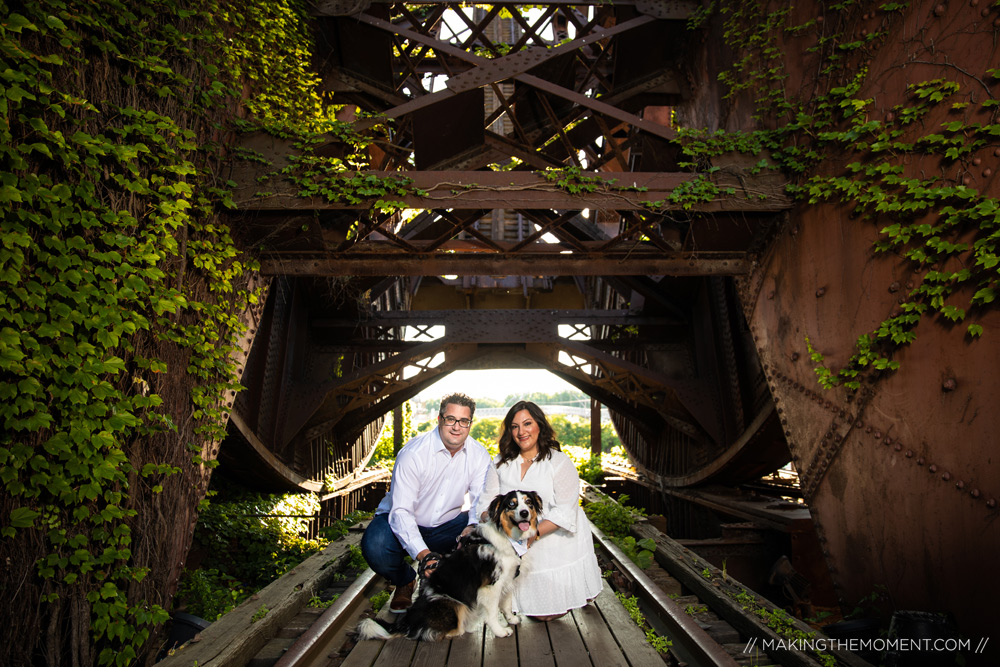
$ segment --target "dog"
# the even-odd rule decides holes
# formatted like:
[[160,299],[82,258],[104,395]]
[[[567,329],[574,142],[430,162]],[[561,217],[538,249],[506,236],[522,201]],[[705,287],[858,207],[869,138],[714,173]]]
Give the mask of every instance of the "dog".
[[[404,636],[414,640],[433,641],[458,637],[484,620],[496,637],[509,637],[520,620],[512,611],[512,599],[514,580],[519,571],[520,559],[513,543],[525,543],[537,534],[539,513],[542,509],[541,497],[534,491],[512,491],[494,498],[487,509],[488,520],[477,525],[469,535],[463,537],[455,550],[441,557],[436,567],[422,579],[416,601],[400,618],[391,623],[376,619],[363,619],[357,628],[359,639],[387,639]],[[500,612],[504,616],[507,626],[499,624]]]

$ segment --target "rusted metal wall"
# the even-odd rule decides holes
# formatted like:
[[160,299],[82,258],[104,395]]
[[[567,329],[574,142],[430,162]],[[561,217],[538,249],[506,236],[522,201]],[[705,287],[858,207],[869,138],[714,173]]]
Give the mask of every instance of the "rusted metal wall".
[[[996,452],[1000,387],[1000,318],[995,310],[976,316],[987,334],[973,343],[964,328],[926,317],[915,329],[917,340],[894,354],[900,370],[869,375],[858,392],[820,388],[806,344],[806,336],[833,367],[849,359],[857,336],[872,331],[898,307],[899,298],[922,279],[912,266],[891,253],[875,254],[878,225],[852,217],[849,207],[829,204],[794,208],[755,272],[740,284],[745,311],[811,511],[838,595],[848,610],[860,599],[885,587],[893,608],[951,611],[965,636],[981,637],[994,629],[999,588],[992,570],[1000,545],[997,500],[1000,496],[1000,464]],[[997,65],[996,12],[974,1],[957,3],[913,2],[889,28],[890,32],[867,63],[870,72],[856,98],[873,98],[868,117],[884,121],[896,104],[906,104],[906,84],[942,77],[961,82],[982,100],[984,70]],[[711,99],[707,96],[684,111],[695,125],[728,124],[731,129],[754,127],[745,108]],[[995,145],[988,145],[953,168],[968,185],[997,198],[1000,188],[989,166],[996,163]],[[789,89],[808,88],[813,74],[788,44]],[[946,106],[924,120],[922,132],[929,133],[950,117]],[[823,15],[818,3],[797,7],[803,18]],[[708,40],[702,60],[708,77],[715,55]],[[859,7],[857,21],[872,21]]]

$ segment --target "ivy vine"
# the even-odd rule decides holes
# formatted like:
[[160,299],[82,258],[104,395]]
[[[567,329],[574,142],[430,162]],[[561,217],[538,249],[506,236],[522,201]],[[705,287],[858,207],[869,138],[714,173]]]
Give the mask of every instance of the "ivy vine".
[[[882,3],[875,8],[850,0],[827,6],[820,15],[798,25],[791,24],[789,8],[767,9],[764,3],[713,2],[691,19],[689,28],[698,29],[717,13],[726,39],[736,53],[732,66],[718,75],[728,97],[747,96],[765,129],[749,132],[681,130],[678,139],[690,161],[684,165],[702,174],[711,172],[711,159],[730,151],[764,156],[754,169],[780,169],[793,179],[787,191],[798,200],[810,204],[832,201],[850,205],[856,218],[880,226],[875,251],[895,253],[910,261],[920,279],[910,286],[895,311],[874,330],[858,336],[853,356],[839,369],[829,368],[823,356],[806,340],[821,386],[857,389],[864,370],[890,371],[899,367],[892,353],[915,339],[915,326],[925,317],[936,316],[947,325],[959,323],[996,301],[1000,254],[1000,201],[972,188],[969,170],[981,164],[976,151],[1000,143],[999,101],[976,91],[963,91],[959,82],[941,78],[909,84],[905,92],[911,103],[897,106],[881,121],[867,113],[874,100],[857,97],[870,75],[861,58],[884,39],[893,22],[907,9],[906,3]],[[808,52],[820,54],[827,91],[804,100],[785,89],[782,38],[809,33],[816,37]],[[881,19],[879,29],[857,35],[848,28],[861,11]],[[953,117],[936,128],[924,128],[929,113],[946,109]],[[968,75],[986,87],[1000,78],[996,68]],[[984,333],[981,324],[971,322],[965,329],[972,340]],[[845,165],[837,166],[844,154],[855,158]],[[905,164],[921,164],[920,171]]]
[[224,216],[234,183],[219,182],[216,174],[230,142],[233,115],[257,122],[291,124],[323,107],[308,71],[310,44],[304,9],[299,2],[251,3],[154,0],[145,3],[37,0],[4,7],[0,24],[0,362],[0,477],[5,493],[0,501],[0,543],[6,563],[2,587],[10,596],[8,603],[23,610],[2,629],[0,663],[66,662],[129,665],[150,651],[149,640],[166,619],[172,572],[186,549],[162,538],[186,531],[173,522],[193,515],[215,461],[211,444],[223,436],[227,393],[238,388],[234,353],[243,329],[239,317],[258,296],[245,288],[255,262],[238,251]]

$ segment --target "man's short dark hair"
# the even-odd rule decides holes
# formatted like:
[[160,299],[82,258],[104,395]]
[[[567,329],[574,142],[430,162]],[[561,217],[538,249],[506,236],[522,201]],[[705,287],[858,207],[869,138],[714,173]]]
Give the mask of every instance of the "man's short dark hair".
[[442,398],[439,411],[439,416],[443,416],[446,406],[450,404],[454,404],[467,407],[470,409],[470,419],[474,414],[476,406],[475,400],[463,393],[453,393]]

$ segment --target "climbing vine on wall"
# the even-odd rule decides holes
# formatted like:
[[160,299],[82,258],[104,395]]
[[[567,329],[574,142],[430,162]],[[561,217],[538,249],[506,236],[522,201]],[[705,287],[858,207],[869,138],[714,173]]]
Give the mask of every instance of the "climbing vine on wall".
[[[827,366],[825,358],[807,341],[820,383],[827,388],[840,385],[856,390],[866,369],[882,371],[898,368],[892,353],[915,339],[915,327],[923,318],[933,316],[946,325],[956,324],[995,302],[1000,258],[1000,201],[973,188],[972,169],[981,169],[980,151],[1000,145],[997,88],[1000,73],[984,62],[982,72],[964,72],[966,84],[944,78],[915,82],[902,91],[910,103],[897,105],[881,120],[869,113],[873,100],[857,96],[871,76],[865,64],[909,6],[905,3],[865,3],[849,0],[821,7],[814,17],[796,24],[790,7],[764,3],[713,2],[691,20],[690,28],[700,28],[716,12],[733,53],[732,66],[718,75],[729,97],[747,99],[762,129],[750,132],[681,131],[680,140],[694,170],[710,171],[711,159],[730,151],[766,156],[756,168],[780,169],[793,179],[788,192],[809,205],[832,201],[850,206],[853,218],[876,225],[880,235],[874,250],[907,258],[914,268],[914,281],[893,287],[903,295],[896,310],[874,330],[858,336],[853,356],[837,370]],[[799,93],[787,89],[784,61],[788,40],[811,37],[806,53],[815,55],[818,70],[817,89]],[[984,333],[981,325],[974,322],[966,326],[967,335],[974,340]],[[948,119],[935,126],[927,121],[944,113]],[[858,29],[865,21],[875,29]]]
[[0,543],[6,563],[1,586],[18,610],[0,632],[0,663],[130,664],[150,649],[146,641],[166,617],[166,605],[185,546],[185,517],[192,517],[213,463],[209,444],[223,435],[226,392],[238,387],[233,351],[242,331],[239,316],[257,296],[244,288],[254,262],[237,251],[222,213],[231,204],[230,183],[218,181],[216,167],[226,154],[233,115],[258,122],[290,124],[322,107],[307,72],[309,45],[302,8],[297,2],[253,3],[153,0],[141,3],[46,0],[3,6],[0,22],[0,342],[0,483]]

